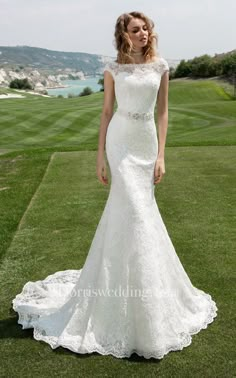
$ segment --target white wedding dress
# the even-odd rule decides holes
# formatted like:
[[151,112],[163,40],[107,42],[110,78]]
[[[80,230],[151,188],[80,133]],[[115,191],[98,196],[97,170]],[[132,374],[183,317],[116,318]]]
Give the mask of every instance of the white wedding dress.
[[142,64],[119,64],[115,62],[107,63],[105,69],[113,76],[118,107],[109,124],[106,137],[106,152],[111,174],[111,183],[109,195],[84,265],[82,269],[59,271],[39,281],[26,283],[21,292],[13,300],[13,308],[19,315],[18,323],[24,328],[33,328],[33,338],[46,342],[54,349],[61,346],[80,354],[97,352],[103,355],[110,354],[119,358],[128,357],[135,353],[146,358],[154,357],[160,359],[170,351],[180,350],[191,344],[191,336],[206,328],[218,314],[216,304],[210,295],[193,286],[176,253],[160,214],[154,195],[154,167],[158,151],[157,131],[154,119],[154,110],[162,74],[169,69],[166,59],[158,56],[154,62]]

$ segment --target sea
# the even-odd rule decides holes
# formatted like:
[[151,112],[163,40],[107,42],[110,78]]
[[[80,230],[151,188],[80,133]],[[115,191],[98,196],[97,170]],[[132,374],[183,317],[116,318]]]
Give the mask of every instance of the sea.
[[85,80],[61,80],[61,83],[66,86],[63,88],[46,89],[48,93],[48,95],[52,96],[56,96],[61,95],[64,97],[68,97],[68,93],[69,94],[77,95],[81,93],[85,87],[89,87],[91,88],[93,92],[99,92],[102,87],[98,83],[99,79],[103,77],[102,75],[98,75],[96,76],[86,77]]

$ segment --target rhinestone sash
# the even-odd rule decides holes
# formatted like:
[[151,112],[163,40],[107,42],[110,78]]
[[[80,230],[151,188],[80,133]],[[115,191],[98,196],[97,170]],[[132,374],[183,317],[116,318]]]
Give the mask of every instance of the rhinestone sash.
[[142,120],[150,120],[154,118],[154,114],[152,112],[142,113],[134,112],[130,112],[120,108],[119,108],[115,111],[119,114],[127,118],[127,119]]

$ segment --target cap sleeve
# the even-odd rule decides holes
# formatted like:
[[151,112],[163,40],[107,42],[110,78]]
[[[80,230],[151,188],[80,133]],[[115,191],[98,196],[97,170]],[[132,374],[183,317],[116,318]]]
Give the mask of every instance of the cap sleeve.
[[112,63],[110,62],[111,63],[107,63],[104,68],[103,72],[107,71],[110,72],[114,79],[114,71],[112,67]]
[[162,65],[161,70],[161,76],[163,76],[163,74],[167,71],[169,71],[169,65],[167,61],[163,58],[161,60]]

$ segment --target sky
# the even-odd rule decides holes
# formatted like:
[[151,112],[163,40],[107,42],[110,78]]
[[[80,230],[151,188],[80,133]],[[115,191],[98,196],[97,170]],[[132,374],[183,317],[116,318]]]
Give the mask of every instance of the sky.
[[116,57],[116,52],[114,40],[114,29],[117,18],[123,13],[134,11],[141,11],[153,20],[158,38],[158,52],[168,60],[190,59],[205,54],[212,56],[230,51],[236,48],[236,24],[235,20],[236,10],[236,0],[138,0],[134,1],[130,0],[86,0],[82,1],[78,0],[0,0],[0,46],[10,46],[23,45],[46,48],[52,50],[72,52],[81,52]]

